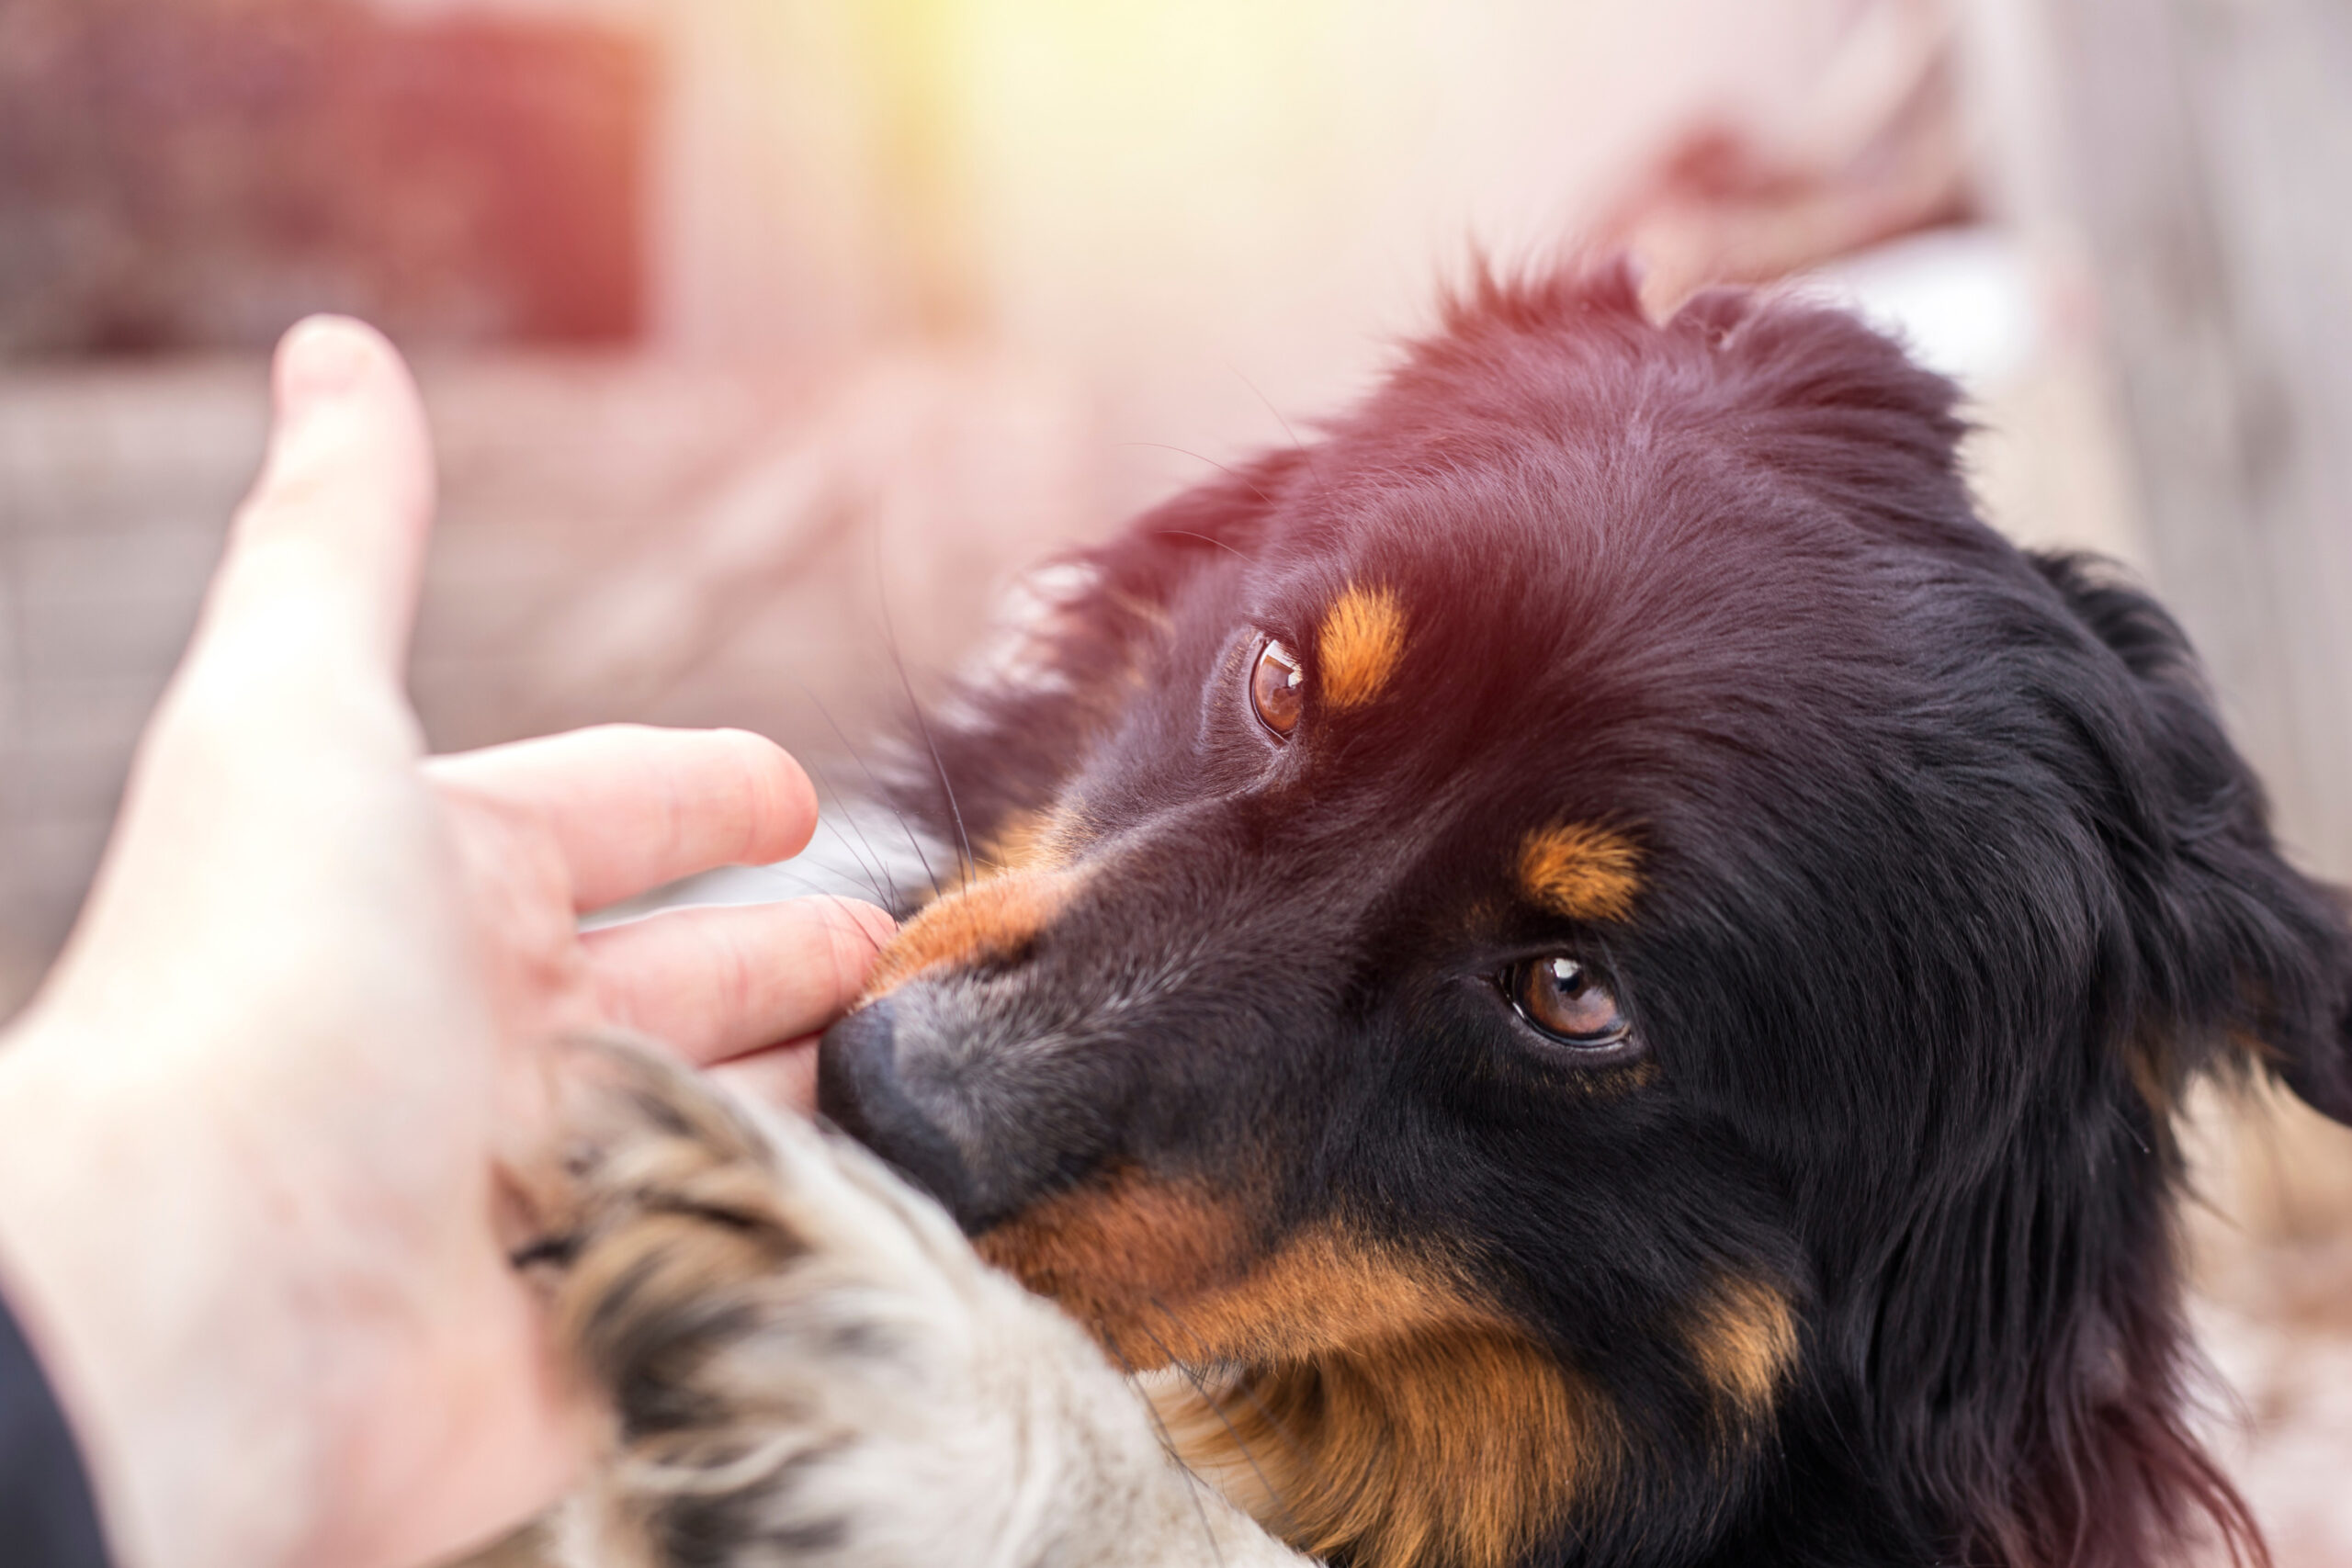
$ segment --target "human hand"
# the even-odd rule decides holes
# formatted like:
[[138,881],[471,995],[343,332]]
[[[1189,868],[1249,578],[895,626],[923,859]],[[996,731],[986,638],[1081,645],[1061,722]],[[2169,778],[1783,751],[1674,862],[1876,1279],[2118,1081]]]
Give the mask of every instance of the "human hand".
[[433,498],[431,450],[413,384],[388,344],[357,324],[319,320],[289,333],[276,364],[277,418],[263,478],[240,514],[189,651],[144,736],[104,868],[64,957],[0,1049],[0,1280],[43,1356],[88,1455],[114,1552],[126,1568],[392,1567],[454,1551],[526,1517],[562,1489],[585,1439],[531,1296],[506,1262],[498,1157],[527,1155],[548,1129],[548,1043],[560,1032],[609,1021],[666,1038],[703,1063],[818,1030],[854,996],[888,918],[838,900],[683,912],[580,937],[576,913],[695,870],[795,853],[814,827],[814,793],[784,752],[747,734],[604,729],[427,762],[400,682]]

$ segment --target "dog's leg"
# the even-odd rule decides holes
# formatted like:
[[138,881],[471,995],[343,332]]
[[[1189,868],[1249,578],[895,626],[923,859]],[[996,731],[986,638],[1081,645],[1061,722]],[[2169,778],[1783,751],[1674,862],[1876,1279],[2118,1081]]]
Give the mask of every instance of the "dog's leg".
[[945,1214],[856,1146],[799,1121],[743,1107],[685,1072],[625,1047],[592,1047],[573,1054],[564,1170],[540,1188],[560,1334],[615,1417],[608,1457],[569,1511],[565,1553],[583,1568],[745,1568],[821,1563],[893,1568],[1158,1563],[1175,1568],[1295,1568],[1301,1561],[1167,1455],[1145,1405],[1073,1321],[980,1261]]

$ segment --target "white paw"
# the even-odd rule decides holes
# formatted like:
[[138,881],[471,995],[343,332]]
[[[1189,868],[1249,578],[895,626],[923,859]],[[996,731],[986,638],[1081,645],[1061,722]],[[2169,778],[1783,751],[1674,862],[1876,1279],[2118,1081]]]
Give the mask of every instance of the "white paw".
[[610,1452],[569,1511],[565,1555],[598,1568],[758,1568],[828,1564],[876,1568],[1050,1564],[1294,1562],[1297,1561],[1166,1455],[1146,1406],[1074,1323],[979,1260],[945,1213],[853,1144],[796,1119],[752,1108],[646,1051],[600,1044],[578,1050],[571,1066],[564,1168],[545,1214],[559,1237],[555,1293],[561,1340],[614,1412]]

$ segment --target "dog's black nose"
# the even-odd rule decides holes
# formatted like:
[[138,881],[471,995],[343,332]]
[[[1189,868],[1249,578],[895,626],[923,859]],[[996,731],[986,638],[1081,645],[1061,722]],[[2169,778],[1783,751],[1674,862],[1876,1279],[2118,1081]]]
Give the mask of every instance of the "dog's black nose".
[[981,1218],[971,1171],[947,1134],[910,1096],[900,1071],[892,1001],[885,997],[841,1019],[829,1029],[820,1045],[817,1079],[819,1111],[940,1201],[968,1232]]

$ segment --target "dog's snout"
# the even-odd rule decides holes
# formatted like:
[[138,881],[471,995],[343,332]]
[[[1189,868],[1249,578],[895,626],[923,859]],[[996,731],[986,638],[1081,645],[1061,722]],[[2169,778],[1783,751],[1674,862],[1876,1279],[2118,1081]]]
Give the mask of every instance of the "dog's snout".
[[1077,879],[1062,873],[1016,873],[990,877],[936,900],[903,926],[880,956],[867,982],[868,995],[881,997],[911,978],[926,973],[1012,964],[1021,962],[1066,904]]
[[881,1156],[945,1206],[967,1230],[974,1224],[977,1195],[970,1170],[951,1139],[909,1093],[899,1062],[899,1042],[894,1003],[886,996],[837,1021],[820,1043],[818,1063],[818,1111]]

